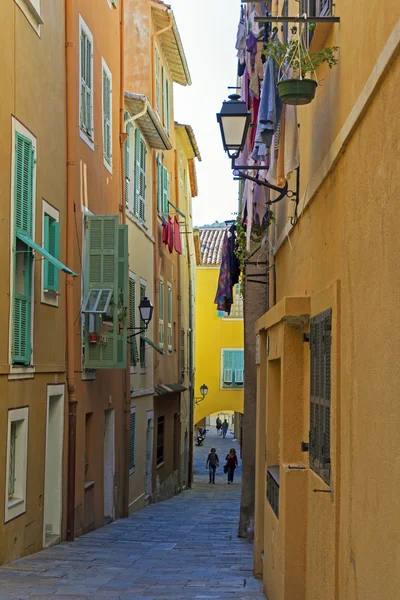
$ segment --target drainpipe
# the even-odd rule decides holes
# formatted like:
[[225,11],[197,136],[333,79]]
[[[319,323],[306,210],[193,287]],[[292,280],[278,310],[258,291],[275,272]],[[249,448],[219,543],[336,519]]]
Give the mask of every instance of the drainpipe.
[[193,292],[192,275],[190,251],[188,240],[188,233],[186,230],[186,241],[188,261],[189,281],[189,378],[190,376],[189,385],[189,455],[188,478],[188,487],[192,489],[193,477],[193,464],[194,442],[194,388],[195,390],[194,381],[193,333]]
[[[66,316],[67,350],[66,354],[67,370],[68,414],[68,469],[67,492],[67,540],[71,542],[74,538],[75,524],[75,500],[76,434],[76,416],[77,404],[75,374],[74,335],[74,314],[73,310],[74,290],[74,278],[70,275],[66,275]],[[67,136],[66,140],[67,162],[66,202],[67,222],[66,256],[68,265],[74,265],[74,226],[75,206],[74,199],[75,177],[74,144],[73,146],[74,124],[72,111],[75,101],[74,78],[69,78],[70,74],[75,72],[74,63],[74,48],[72,40],[73,25],[72,6],[72,0],[66,0],[65,7],[66,71],[66,124]]]

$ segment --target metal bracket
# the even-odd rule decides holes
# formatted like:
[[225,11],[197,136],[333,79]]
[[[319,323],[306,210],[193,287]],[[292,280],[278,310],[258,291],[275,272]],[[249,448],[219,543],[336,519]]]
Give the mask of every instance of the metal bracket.
[[308,452],[309,450],[309,443],[307,442],[301,442],[301,451],[304,452]]
[[236,159],[234,155],[231,166],[235,178],[242,180],[250,180],[257,184],[268,188],[280,194],[276,199],[268,201],[267,204],[269,206],[280,201],[287,196],[290,199],[295,199],[297,205],[298,201],[299,187],[299,167],[297,170],[296,187],[296,191],[290,190],[288,188],[288,184],[287,180],[284,187],[276,186],[265,181],[261,180],[257,177],[253,177],[241,171],[255,170],[258,171],[266,170],[270,169],[264,165],[236,165]]

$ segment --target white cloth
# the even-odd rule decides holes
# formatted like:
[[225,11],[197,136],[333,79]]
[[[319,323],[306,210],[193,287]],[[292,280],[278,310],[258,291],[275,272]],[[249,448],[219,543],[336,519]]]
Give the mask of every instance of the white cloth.
[[247,34],[246,21],[246,17],[243,9],[241,12],[241,17],[239,22],[235,47],[237,51],[237,56],[241,64],[245,63],[246,49],[246,40]]
[[297,106],[287,104],[285,107],[286,111],[285,116],[285,129],[284,152],[284,168],[285,178],[288,179],[293,171],[298,168],[299,164],[298,132],[297,111]]
[[259,15],[257,11],[253,10],[249,17],[248,22],[248,28],[250,32],[251,30],[253,34],[257,39],[260,35],[260,27],[258,22],[255,22],[255,17],[259,17]]

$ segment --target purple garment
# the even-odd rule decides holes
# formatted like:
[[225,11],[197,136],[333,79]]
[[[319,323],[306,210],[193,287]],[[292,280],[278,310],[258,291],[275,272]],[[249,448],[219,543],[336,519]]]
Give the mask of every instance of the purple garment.
[[257,41],[252,31],[250,31],[247,39],[246,50],[249,52],[250,56],[250,65],[252,69],[253,71],[255,66],[255,61],[257,53]]
[[233,303],[230,267],[229,244],[228,233],[225,231],[221,259],[221,264],[219,276],[217,292],[214,302],[217,306],[217,310],[223,311],[230,314],[232,303]]
[[260,103],[256,135],[254,149],[251,158],[258,161],[263,160],[268,153],[271,146],[273,136],[278,126],[282,111],[282,102],[279,96],[277,87],[278,77],[278,70],[272,58],[267,61],[266,65]]

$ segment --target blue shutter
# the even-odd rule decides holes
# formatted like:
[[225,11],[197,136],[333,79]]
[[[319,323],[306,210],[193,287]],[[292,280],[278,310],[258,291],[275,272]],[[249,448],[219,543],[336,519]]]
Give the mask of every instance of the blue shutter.
[[233,360],[233,351],[229,350],[223,350],[223,358],[222,381],[222,387],[231,387],[233,382],[233,367],[234,369]]
[[237,350],[233,352],[233,358],[234,380],[235,386],[240,387],[244,386],[244,350]]

